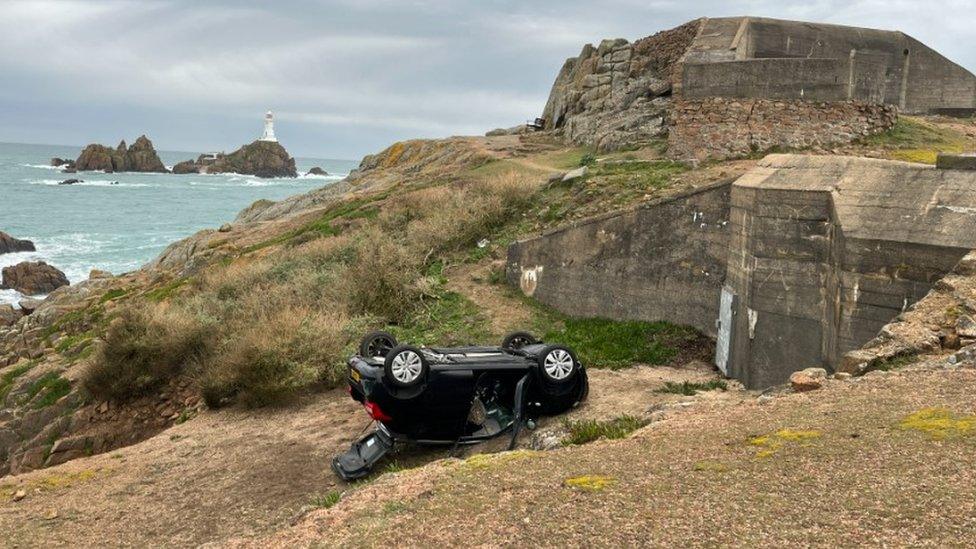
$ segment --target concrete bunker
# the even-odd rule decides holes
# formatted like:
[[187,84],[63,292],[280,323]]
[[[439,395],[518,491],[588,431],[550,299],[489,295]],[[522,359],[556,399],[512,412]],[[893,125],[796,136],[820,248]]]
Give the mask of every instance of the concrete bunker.
[[976,243],[976,173],[966,159],[940,163],[955,170],[902,162],[838,156],[770,155],[734,183],[722,182],[649,203],[630,211],[586,220],[513,245],[509,250],[508,279],[518,286],[526,269],[533,270],[533,297],[572,315],[670,321],[690,325],[717,339],[716,363],[724,372],[755,389],[785,382],[792,372],[815,365],[836,369],[843,354],[867,343],[887,323],[926,294]]

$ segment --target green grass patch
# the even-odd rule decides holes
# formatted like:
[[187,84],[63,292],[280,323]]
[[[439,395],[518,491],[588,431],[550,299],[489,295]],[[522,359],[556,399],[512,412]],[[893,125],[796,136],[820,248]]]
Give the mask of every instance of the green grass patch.
[[[31,383],[25,396],[23,402],[28,403],[29,401],[34,409],[41,409],[51,405],[70,392],[71,386],[70,382],[66,379],[62,378],[58,372],[48,372],[36,380]],[[37,400],[34,399],[39,396]]]
[[325,509],[331,508],[341,500],[342,494],[341,492],[333,490],[325,494],[311,498],[310,503],[313,507]]
[[636,190],[651,190],[665,188],[670,182],[673,177],[688,170],[688,166],[682,163],[668,160],[657,160],[653,161],[616,161],[599,163],[593,170],[593,176],[604,177],[611,186]]
[[157,303],[162,302],[167,300],[177,293],[182,288],[188,284],[190,280],[188,277],[181,277],[159,288],[150,291],[145,294],[145,297],[149,300]]
[[31,360],[15,365],[13,368],[0,376],[0,404],[2,404],[11,390],[15,381],[24,374],[34,367],[39,362],[36,360]]
[[66,356],[79,354],[93,343],[93,334],[90,332],[85,332],[62,337],[54,348],[58,353]]
[[561,322],[562,326],[544,333],[543,340],[547,342],[565,344],[576,350],[582,363],[588,367],[618,369],[638,364],[660,365],[668,363],[686,343],[696,340],[698,336],[694,329],[663,322],[627,321],[617,321],[601,318],[584,319],[568,318]]
[[438,291],[433,297],[429,296],[423,299],[423,304],[411,318],[399,326],[389,326],[388,329],[401,341],[416,345],[434,345],[441,346],[483,343],[490,335],[488,323],[476,305],[463,295],[454,292]]
[[948,128],[940,127],[914,117],[900,116],[895,125],[890,130],[862,139],[863,144],[893,149],[891,155],[894,159],[931,164],[935,163],[939,152],[959,153],[967,148],[967,139],[965,135]]
[[723,391],[727,390],[727,383],[723,380],[716,379],[705,382],[690,382],[686,381],[681,383],[665,382],[664,386],[655,392],[662,393],[677,394],[688,396],[693,396],[699,392],[710,391],[718,389]]
[[628,415],[624,415],[613,419],[605,421],[589,420],[565,421],[564,424],[570,434],[562,441],[563,445],[580,445],[600,439],[619,439],[625,437],[634,431],[646,425],[647,421],[643,419]]
[[120,288],[114,289],[108,291],[100,297],[99,303],[101,304],[121,298],[128,294],[129,290]]
[[272,246],[284,244],[294,241],[303,242],[316,238],[340,235],[342,231],[333,225],[333,222],[341,218],[348,219],[374,219],[380,211],[377,207],[367,205],[387,197],[389,193],[387,192],[363,198],[354,199],[339,203],[325,212],[318,218],[296,229],[289,231],[270,239],[245,248],[242,253],[246,254]]

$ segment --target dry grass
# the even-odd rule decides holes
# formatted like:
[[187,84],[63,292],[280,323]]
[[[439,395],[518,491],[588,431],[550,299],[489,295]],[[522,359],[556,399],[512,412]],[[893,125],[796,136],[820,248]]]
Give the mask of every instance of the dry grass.
[[530,204],[534,187],[513,176],[496,176],[483,181],[413,191],[386,202],[380,216],[362,218],[362,225],[339,236],[331,234],[299,242],[285,241],[263,256],[244,255],[228,265],[213,264],[196,278],[182,284],[185,289],[177,296],[156,306],[144,305],[127,310],[112,329],[84,379],[96,396],[121,399],[145,393],[172,376],[190,372],[198,376],[200,389],[209,406],[238,402],[253,407],[286,403],[305,389],[316,386],[332,387],[342,382],[343,357],[352,350],[353,340],[368,328],[409,323],[427,296],[438,297],[444,280],[428,274],[428,267],[443,255],[464,249],[516,216]]
[[160,307],[135,307],[126,309],[109,326],[104,343],[84,376],[84,385],[94,395],[108,399],[121,399],[143,395],[159,386],[167,380],[180,374],[203,358],[211,349],[211,334],[205,324],[181,311]]

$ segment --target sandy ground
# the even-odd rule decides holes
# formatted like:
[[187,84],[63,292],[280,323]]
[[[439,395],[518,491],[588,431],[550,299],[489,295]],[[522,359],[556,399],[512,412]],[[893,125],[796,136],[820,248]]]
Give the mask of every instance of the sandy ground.
[[[111,453],[76,460],[59,466],[0,480],[0,547],[62,546],[189,546],[235,538],[261,535],[285,528],[307,509],[312,499],[334,490],[347,491],[353,488],[335,477],[328,466],[332,456],[343,450],[370,424],[366,413],[341,390],[310,396],[301,406],[275,411],[211,411],[145,441]],[[626,413],[641,415],[687,400],[701,401],[742,398],[742,393],[732,391],[692,398],[654,392],[666,381],[700,380],[716,377],[707,365],[697,364],[682,369],[642,367],[621,371],[591,371],[591,400],[568,416],[610,418]],[[373,478],[385,477],[384,469],[420,466],[450,456],[447,449],[404,447],[380,464]],[[459,455],[498,451],[507,446],[507,438],[460,450]],[[561,426],[562,417],[543,421],[538,429]],[[534,433],[525,430],[520,445],[526,447]],[[28,493],[23,500],[13,501],[14,493],[22,489]]]
[[[268,538],[237,541],[250,546],[385,546],[391,538],[405,546],[519,546],[543,544],[561,546],[879,546],[973,547],[976,541],[976,369],[874,373],[856,381],[831,381],[821,391],[770,398],[701,402],[684,413],[654,423],[624,440],[598,442],[546,452],[499,453],[486,460],[449,460],[383,478],[348,495],[333,508],[314,511],[295,526]],[[933,407],[951,412],[946,434],[906,427],[905,418]]]

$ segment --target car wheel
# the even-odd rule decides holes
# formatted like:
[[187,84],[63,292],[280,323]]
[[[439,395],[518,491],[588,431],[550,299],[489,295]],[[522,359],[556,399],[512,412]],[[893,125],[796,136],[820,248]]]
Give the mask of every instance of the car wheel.
[[391,349],[397,346],[397,340],[392,334],[382,331],[375,331],[368,334],[362,338],[359,347],[359,355],[366,358],[379,357],[385,358]]
[[570,382],[576,377],[579,367],[579,363],[574,353],[568,348],[563,346],[556,345],[545,347],[538,355],[539,372],[543,380],[551,384],[562,384]]
[[537,341],[533,335],[527,332],[514,332],[507,335],[503,340],[501,347],[507,350],[517,350],[528,345],[537,343]]
[[427,361],[420,349],[411,346],[401,345],[391,350],[386,356],[384,367],[384,372],[386,380],[395,387],[405,388],[417,386],[426,379],[429,369]]

